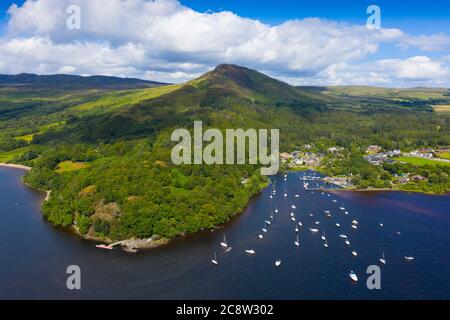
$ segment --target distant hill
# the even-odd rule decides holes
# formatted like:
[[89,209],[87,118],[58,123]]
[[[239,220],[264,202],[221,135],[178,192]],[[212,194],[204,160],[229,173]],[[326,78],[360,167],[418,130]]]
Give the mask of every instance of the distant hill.
[[129,78],[124,78],[104,76],[87,76],[65,75],[61,74],[53,75],[40,75],[23,73],[16,75],[0,75],[0,85],[8,86],[34,88],[62,89],[67,90],[92,89],[119,89],[142,88],[160,86],[166,83]]

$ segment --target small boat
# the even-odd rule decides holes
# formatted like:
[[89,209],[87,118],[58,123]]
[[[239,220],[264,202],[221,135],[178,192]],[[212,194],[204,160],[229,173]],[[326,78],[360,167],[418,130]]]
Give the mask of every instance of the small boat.
[[268,197],[271,199],[273,199],[273,196],[271,195]]
[[352,255],[355,256],[357,256],[358,255],[356,251],[352,251]]
[[287,193],[286,194],[285,192],[284,197],[287,197]]
[[215,252],[214,257],[211,261],[214,265],[217,265],[218,263],[217,256]]
[[321,235],[321,239],[325,241],[326,239],[325,231],[324,230],[322,237]]
[[325,248],[328,248],[328,246],[329,248],[328,243],[326,239],[324,244],[323,244]]
[[232,249],[232,247],[227,247],[225,251],[225,253],[227,253],[231,251]]
[[323,212],[329,214],[331,212],[328,210],[326,210]]
[[383,223],[379,223],[379,226],[382,227],[385,225]]
[[281,260],[277,260],[275,263],[275,266],[278,267],[281,265]]
[[357,229],[357,225],[352,225],[351,228],[355,229],[356,231]]
[[297,226],[295,229],[296,234],[298,231],[299,233],[299,230]]
[[251,249],[247,249],[249,250],[245,250],[246,253],[252,255],[256,254],[255,253],[255,251]]
[[338,228],[342,226],[338,223],[334,224],[337,226],[335,227],[339,227]]
[[410,262],[414,260],[414,257],[410,256],[405,256],[404,259],[409,262]]
[[267,225],[271,225],[271,222],[267,220],[265,220],[265,222]]
[[346,209],[344,207],[340,207],[340,210],[344,211]]
[[294,196],[297,198],[300,196],[297,194]]
[[259,234],[258,237],[259,239],[263,239],[263,235],[261,234]]
[[223,237],[223,242],[220,243],[221,246],[225,248],[229,247],[228,246],[227,241],[225,235]]
[[347,239],[348,237],[344,234],[340,234],[339,236],[340,238]]
[[94,247],[101,249],[109,250],[113,250],[114,248],[113,246],[109,245],[99,244],[101,245],[97,245]]
[[274,218],[274,216],[272,215],[270,215],[270,219],[273,220]]
[[300,245],[298,236],[297,234],[296,241],[294,243],[298,248],[299,246]]
[[352,220],[352,224],[357,225],[358,225],[358,221],[356,220]]
[[262,228],[262,231],[265,233],[267,233],[268,230],[266,228]]
[[278,213],[278,209],[275,209],[275,213]]
[[344,214],[347,215],[349,214],[348,211],[345,211]]
[[296,221],[295,217],[291,217],[291,220],[295,222]]
[[320,224],[320,221],[316,221],[315,224],[318,225]]
[[309,230],[313,233],[317,233],[319,230],[314,228],[310,228]]
[[397,235],[401,235],[401,232],[399,231],[396,232]]
[[327,215],[328,218],[332,218],[332,216],[329,212]]
[[291,206],[292,209],[296,209],[296,206],[294,205]]
[[299,221],[298,224],[301,228],[303,226],[301,221]]
[[332,202],[337,203],[337,200],[332,200]]
[[386,264],[385,255],[383,250],[382,256],[379,260],[382,264]]
[[349,240],[345,240],[346,245],[349,246],[350,246],[350,241]]
[[358,279],[355,273],[353,272],[355,271],[351,271],[349,274],[349,276],[351,279],[352,280],[355,282],[359,281],[358,280]]
[[291,217],[294,217],[294,213],[292,211],[290,214]]

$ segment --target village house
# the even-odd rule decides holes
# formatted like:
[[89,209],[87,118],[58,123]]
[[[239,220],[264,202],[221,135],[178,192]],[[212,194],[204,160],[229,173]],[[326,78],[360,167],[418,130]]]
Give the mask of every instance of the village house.
[[376,153],[380,152],[382,148],[380,146],[376,145],[369,145],[366,151],[366,153]]
[[292,160],[292,156],[288,153],[284,152],[282,153],[280,153],[280,157],[281,161],[285,163],[286,162],[290,160],[291,158]]
[[411,180],[415,182],[428,181],[428,179],[427,178],[420,175],[415,175],[411,177]]

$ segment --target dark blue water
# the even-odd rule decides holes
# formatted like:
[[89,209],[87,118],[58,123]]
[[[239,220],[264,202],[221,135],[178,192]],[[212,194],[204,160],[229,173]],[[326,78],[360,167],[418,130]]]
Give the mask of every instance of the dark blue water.
[[[24,298],[100,299],[111,298],[166,299],[450,299],[450,197],[394,192],[363,193],[335,192],[329,197],[318,192],[305,191],[299,177],[304,173],[291,173],[285,183],[282,176],[275,177],[276,196],[270,200],[270,187],[252,201],[244,213],[214,232],[207,231],[174,241],[167,246],[136,254],[128,254],[119,250],[103,251],[95,248],[93,244],[50,226],[40,215],[40,204],[45,195],[22,186],[20,179],[23,173],[16,170],[0,168],[0,299]],[[378,263],[383,250],[388,264],[381,266],[381,290],[368,290],[366,286],[366,267]],[[66,287],[66,268],[70,265],[79,265],[82,272],[82,290],[70,292]],[[299,233],[300,247],[295,246],[294,224],[290,219],[290,211],[295,211],[297,219],[304,223]],[[275,205],[279,210],[262,241],[257,238]],[[348,235],[353,249],[359,253],[357,257],[352,256],[351,251],[338,236],[341,232]],[[219,245],[224,233],[233,249],[227,254]],[[359,277],[358,283],[352,283],[347,275],[353,269]],[[330,246],[324,249],[320,236],[324,229]],[[210,259],[216,251],[220,265],[213,266]],[[357,232],[350,227],[352,219],[357,219],[359,223]],[[403,259],[405,255],[415,256],[415,261],[409,264]],[[244,249],[254,249],[257,255],[249,256],[244,253]],[[310,226],[320,229],[320,233],[312,234],[309,230]],[[277,269],[274,265],[276,259],[282,259],[282,266]],[[327,218],[323,210],[330,210],[334,218]],[[345,215],[339,206],[344,206],[350,215]],[[282,196],[286,187],[288,197]],[[338,221],[343,228],[334,227]],[[296,210],[290,208],[294,203]]]

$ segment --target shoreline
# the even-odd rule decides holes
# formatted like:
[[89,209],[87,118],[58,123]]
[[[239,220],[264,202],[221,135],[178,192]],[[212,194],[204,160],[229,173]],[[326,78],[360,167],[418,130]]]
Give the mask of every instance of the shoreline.
[[399,189],[385,188],[360,189],[350,189],[344,188],[339,188],[334,189],[326,188],[319,189],[325,191],[330,192],[356,192],[360,193],[369,192],[395,192],[414,193],[426,195],[443,196],[448,196],[449,192],[445,193],[441,193],[429,192],[414,190]]
[[16,169],[23,170],[29,172],[32,170],[32,167],[27,166],[18,164],[2,163],[0,163],[0,167]]

